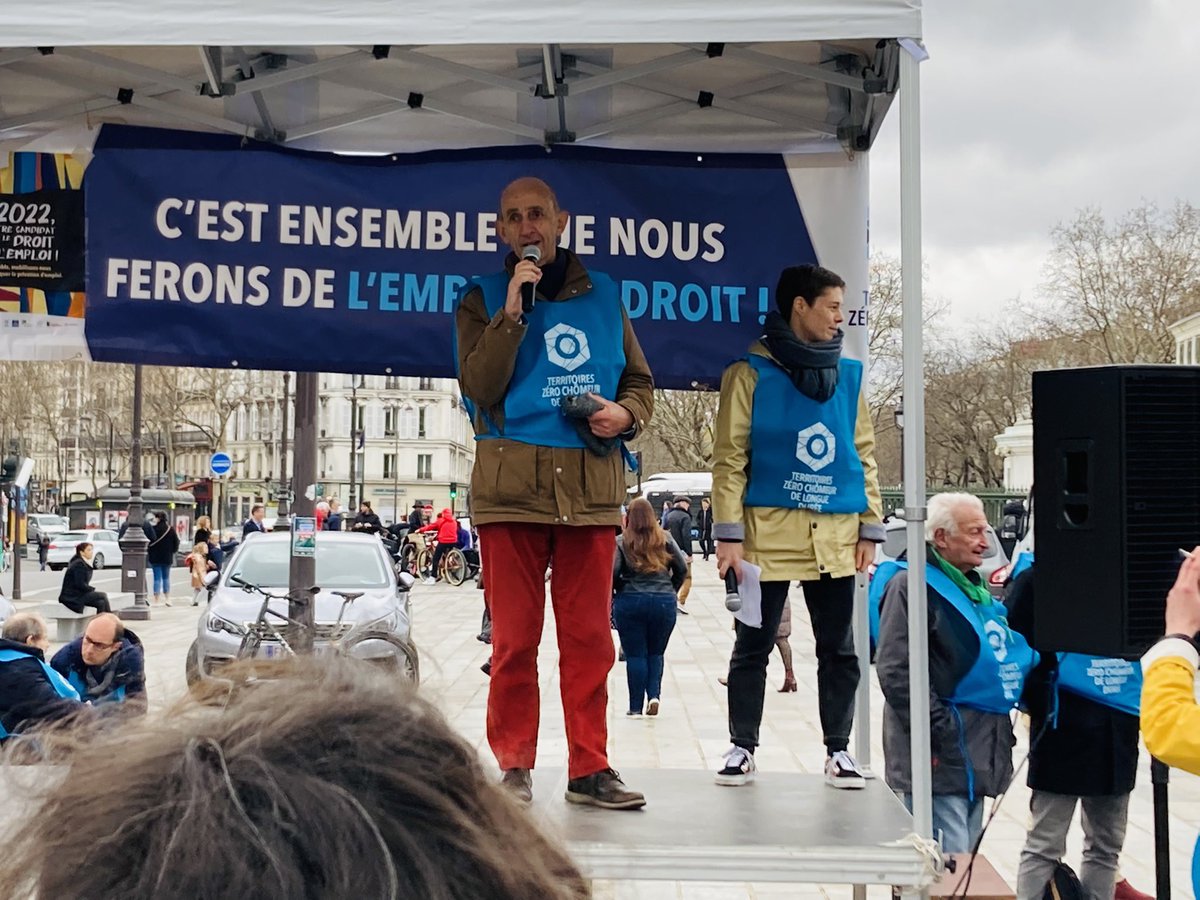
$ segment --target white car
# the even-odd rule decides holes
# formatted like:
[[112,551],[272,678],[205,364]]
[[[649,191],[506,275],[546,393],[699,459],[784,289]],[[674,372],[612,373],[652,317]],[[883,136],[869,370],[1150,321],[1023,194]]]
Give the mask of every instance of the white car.
[[94,549],[92,564],[94,569],[102,569],[108,566],[120,567],[124,561],[116,532],[102,529],[75,530],[52,535],[47,557],[48,566],[53,570],[62,570],[75,555],[75,547],[82,542],[92,543]]
[[56,535],[66,532],[69,527],[66,519],[60,515],[41,513],[31,513],[26,518],[27,539],[29,543],[36,544],[42,534],[52,538]]

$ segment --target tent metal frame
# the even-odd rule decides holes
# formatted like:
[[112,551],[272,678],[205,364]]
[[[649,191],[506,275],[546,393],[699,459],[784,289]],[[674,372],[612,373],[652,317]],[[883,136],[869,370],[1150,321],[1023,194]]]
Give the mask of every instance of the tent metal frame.
[[[129,104],[192,125],[286,146],[318,134],[327,134],[377,118],[415,110],[454,117],[548,146],[559,143],[585,143],[620,134],[647,123],[683,116],[701,117],[707,109],[722,110],[765,122],[822,142],[837,141],[850,153],[869,149],[887,105],[897,86],[897,55],[894,41],[879,41],[872,59],[852,51],[840,52],[828,62],[817,66],[758,49],[756,44],[659,44],[660,54],[638,63],[605,69],[556,44],[541,44],[541,64],[497,72],[438,56],[436,48],[382,45],[352,49],[311,62],[294,62],[295,53],[261,53],[252,59],[244,47],[196,46],[199,67],[193,72],[178,74],[87,47],[21,48],[0,51],[0,68],[80,91],[80,98],[0,120],[0,137],[40,124]],[[268,91],[307,79],[323,79],[374,95],[359,109],[308,121],[284,131],[274,125]],[[664,102],[573,131],[568,127],[578,99],[596,91],[618,87],[637,89]],[[540,98],[553,108],[555,127],[540,129],[462,102],[455,93],[478,88],[500,89],[517,98]],[[831,103],[832,122],[778,109],[754,100],[786,87],[806,83],[823,85],[848,96],[848,108],[839,112]],[[405,91],[397,86],[385,88],[355,78],[356,71],[391,59],[462,79],[435,91]],[[673,70],[724,58],[764,71],[755,77],[717,90],[689,90],[660,77]],[[182,100],[201,96],[219,104],[234,96],[253,96],[260,121],[244,123]],[[58,70],[47,63],[49,56],[73,60],[115,75],[121,87],[100,92],[88,78]]]

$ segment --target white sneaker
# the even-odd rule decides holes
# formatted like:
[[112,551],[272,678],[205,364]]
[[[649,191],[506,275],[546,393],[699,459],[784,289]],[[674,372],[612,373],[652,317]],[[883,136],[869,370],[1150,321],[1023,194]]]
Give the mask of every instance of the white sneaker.
[[660,708],[660,700],[657,698],[652,698],[647,702],[646,716],[657,716]]
[[431,585],[436,584],[436,580],[431,577],[427,577],[423,580],[423,584],[427,585]]
[[731,786],[742,786],[753,780],[756,772],[756,766],[753,754],[744,748],[734,745],[723,755],[724,766],[715,774],[715,781],[718,785]]
[[847,751],[836,751],[827,760],[825,768],[825,781],[834,788],[843,789],[861,789],[865,787],[866,779],[864,774],[852,756]]

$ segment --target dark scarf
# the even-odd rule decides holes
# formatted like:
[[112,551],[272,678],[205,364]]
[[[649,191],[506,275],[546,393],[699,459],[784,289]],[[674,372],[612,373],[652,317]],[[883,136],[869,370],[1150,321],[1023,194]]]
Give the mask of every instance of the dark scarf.
[[771,311],[766,317],[761,341],[778,363],[784,368],[793,384],[805,396],[822,403],[828,401],[836,391],[839,373],[838,367],[844,335],[840,330],[835,338],[825,342],[811,343],[800,340],[778,311]]
[[120,654],[120,650],[112,654],[105,663],[97,667],[85,666],[85,678],[88,696],[92,698],[99,698],[112,691],[112,684],[117,671],[117,659]]

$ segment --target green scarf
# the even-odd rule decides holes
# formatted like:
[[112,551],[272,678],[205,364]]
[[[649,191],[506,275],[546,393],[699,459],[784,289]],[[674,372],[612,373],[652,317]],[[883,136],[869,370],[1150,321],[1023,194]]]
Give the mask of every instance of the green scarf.
[[971,580],[958,568],[947,562],[931,545],[930,551],[940,568],[971,601],[982,606],[986,606],[992,604],[992,599],[985,585],[981,583],[977,584]]

